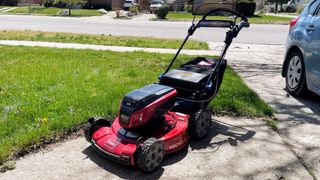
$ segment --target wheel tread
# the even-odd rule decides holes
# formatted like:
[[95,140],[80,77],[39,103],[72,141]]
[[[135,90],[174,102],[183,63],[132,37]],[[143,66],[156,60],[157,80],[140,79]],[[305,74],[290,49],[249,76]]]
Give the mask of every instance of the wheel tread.
[[[205,137],[207,136],[205,135],[207,135],[209,131],[203,136],[202,137],[198,134],[197,129],[198,125],[197,122],[200,117],[202,113],[206,113],[208,111],[211,115],[211,112],[207,109],[201,109],[198,111],[193,115],[191,117],[189,123],[190,121],[189,128],[189,132],[190,136],[194,138],[201,139]],[[211,119],[210,122],[209,126],[211,126]]]
[[[158,138],[150,137],[152,138],[148,138],[143,144],[140,149],[138,149],[137,161],[136,161],[138,168],[145,172],[149,173],[157,169],[157,167],[153,170],[148,170],[146,165],[145,162],[147,156],[146,156],[150,148],[151,147],[155,144],[157,143],[161,143],[163,145],[162,142],[157,139]],[[164,151],[164,147],[163,147],[163,151]]]

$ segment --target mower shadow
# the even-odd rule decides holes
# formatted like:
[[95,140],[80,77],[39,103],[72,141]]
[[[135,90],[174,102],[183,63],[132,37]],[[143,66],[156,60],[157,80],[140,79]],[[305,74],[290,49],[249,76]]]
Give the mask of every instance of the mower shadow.
[[161,167],[154,172],[149,174],[144,173],[142,172],[138,169],[134,167],[122,165],[118,163],[112,161],[108,159],[103,157],[99,154],[90,146],[87,147],[87,148],[82,151],[82,153],[86,155],[92,161],[101,168],[117,176],[122,179],[159,179],[162,175],[164,171],[165,170]]
[[[228,143],[232,146],[237,146],[238,141],[242,142],[246,141],[254,136],[256,132],[239,127],[229,124],[218,121],[213,121],[210,132],[205,139],[200,140],[196,140],[191,138],[189,144],[185,147],[179,151],[165,156],[164,160],[161,167],[153,173],[147,174],[142,172],[138,169],[134,167],[125,166],[112,161],[105,158],[100,155],[90,146],[83,150],[82,153],[86,155],[92,161],[100,167],[113,174],[121,178],[126,179],[159,179],[164,172],[164,167],[174,164],[184,159],[190,151],[189,146],[191,149],[191,151],[211,148],[215,151],[218,150],[221,145]],[[223,138],[214,138],[218,135]]]
[[[164,171],[164,167],[160,167],[159,169],[152,173],[148,174],[141,171],[137,168],[129,166],[122,165],[118,163],[112,161],[108,159],[103,157],[99,154],[90,146],[85,149],[81,152],[84,154],[92,161],[97,165],[102,168],[111,173],[123,179],[159,179],[162,175]],[[185,147],[179,151],[165,156],[164,160],[163,161],[162,166],[167,166],[178,162],[182,160],[187,155],[188,151],[188,146]]]
[[[303,104],[301,105],[289,105],[285,103],[277,102],[276,105],[284,108],[281,108],[284,113],[294,117],[289,120],[293,120],[299,123],[303,123],[307,122],[316,125],[320,125],[320,123],[319,118],[315,117],[320,115],[320,96],[313,93],[309,91],[310,92],[306,93],[303,97],[296,97],[290,96],[288,93],[287,97],[288,96],[295,99],[301,103]],[[311,115],[306,112],[299,110],[303,108],[303,105],[311,110],[313,114]],[[284,88],[285,92],[286,91],[288,89]]]
[[[220,146],[227,143],[231,145],[232,146],[237,146],[239,141],[240,142],[244,142],[248,140],[254,136],[256,132],[254,131],[248,130],[244,128],[230,124],[215,120],[212,123],[210,131],[206,138],[199,140],[195,139],[191,139],[189,144],[191,149],[192,150],[211,149],[210,153],[211,152],[219,149]],[[214,138],[218,136],[219,134],[219,138]]]

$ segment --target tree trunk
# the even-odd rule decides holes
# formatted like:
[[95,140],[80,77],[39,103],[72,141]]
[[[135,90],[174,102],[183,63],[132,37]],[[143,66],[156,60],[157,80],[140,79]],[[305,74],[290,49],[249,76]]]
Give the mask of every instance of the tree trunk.
[[278,10],[278,0],[276,0],[275,3],[275,14],[277,14]]
[[71,16],[71,8],[69,8],[69,16]]

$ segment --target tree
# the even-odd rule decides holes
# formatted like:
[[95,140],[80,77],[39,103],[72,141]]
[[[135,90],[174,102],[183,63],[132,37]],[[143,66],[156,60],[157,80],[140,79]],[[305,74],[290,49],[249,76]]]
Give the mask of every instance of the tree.
[[274,0],[275,6],[275,15],[278,11],[278,6],[280,3],[280,9],[282,12],[283,8],[283,4],[288,2],[286,1],[288,0]]
[[76,5],[81,4],[83,4],[87,1],[83,0],[55,0],[55,2],[53,3],[57,4],[62,3],[66,4],[66,6],[68,9],[69,16],[71,16],[71,10],[75,8]]

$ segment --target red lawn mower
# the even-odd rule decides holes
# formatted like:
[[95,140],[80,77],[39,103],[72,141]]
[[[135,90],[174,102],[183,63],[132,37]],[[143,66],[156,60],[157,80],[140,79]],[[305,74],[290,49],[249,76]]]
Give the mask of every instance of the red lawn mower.
[[[210,11],[203,16],[197,23],[193,20],[187,36],[178,50],[167,69],[159,78],[159,83],[152,84],[133,91],[127,94],[123,99],[120,106],[119,114],[112,123],[105,119],[101,118],[90,118],[85,128],[85,138],[92,144],[93,148],[103,156],[122,164],[136,166],[143,171],[147,172],[151,172],[158,168],[161,164],[165,155],[179,150],[188,144],[189,136],[200,139],[205,137],[209,132],[211,124],[211,112],[206,108],[210,101],[215,97],[222,82],[227,63],[224,57],[228,48],[243,27],[250,27],[246,17],[236,11],[229,9],[219,8]],[[196,57],[181,66],[177,69],[170,70],[181,50],[190,36],[192,36],[196,29],[201,27],[229,28],[226,34],[225,42],[225,46],[219,58],[214,59],[201,57]],[[235,16],[234,20],[217,20],[207,19],[208,15],[220,13]],[[237,22],[237,18],[241,18],[241,22]]]

